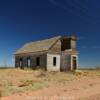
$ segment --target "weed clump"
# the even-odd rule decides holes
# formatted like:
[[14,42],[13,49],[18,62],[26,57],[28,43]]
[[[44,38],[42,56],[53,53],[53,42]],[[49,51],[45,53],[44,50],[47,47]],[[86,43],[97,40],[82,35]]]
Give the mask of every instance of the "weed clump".
[[19,87],[23,87],[31,85],[33,85],[34,81],[33,83],[33,80],[26,80],[22,82],[20,82],[22,83],[17,86]]
[[0,99],[2,96],[2,90],[0,90]]

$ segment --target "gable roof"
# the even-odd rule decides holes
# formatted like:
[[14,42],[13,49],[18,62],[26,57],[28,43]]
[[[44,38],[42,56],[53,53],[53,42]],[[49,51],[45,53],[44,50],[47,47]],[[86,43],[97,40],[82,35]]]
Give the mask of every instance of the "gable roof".
[[55,42],[61,38],[61,36],[56,36],[58,37],[55,37],[48,39],[38,41],[27,43],[21,48],[18,50],[17,51],[15,54],[28,53],[32,53],[36,52],[49,50],[49,49]]

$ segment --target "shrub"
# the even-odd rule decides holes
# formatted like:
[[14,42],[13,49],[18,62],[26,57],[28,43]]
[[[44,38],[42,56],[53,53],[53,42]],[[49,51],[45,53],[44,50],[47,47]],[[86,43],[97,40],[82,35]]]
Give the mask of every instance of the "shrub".
[[27,80],[23,81],[20,85],[19,83],[18,87],[23,87],[31,85],[33,85],[33,81],[31,80]]

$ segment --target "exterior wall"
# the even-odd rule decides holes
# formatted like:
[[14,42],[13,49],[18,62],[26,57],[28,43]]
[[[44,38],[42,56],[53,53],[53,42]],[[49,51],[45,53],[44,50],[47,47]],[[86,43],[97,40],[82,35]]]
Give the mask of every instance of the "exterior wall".
[[15,56],[15,66],[16,68],[20,66],[19,59],[19,57],[17,56]]
[[[60,55],[54,54],[47,54],[47,70],[50,71],[60,71]],[[56,57],[56,66],[53,65],[53,57]]]
[[[31,61],[30,66],[30,68],[34,68],[32,69],[39,68],[43,68],[49,71],[62,71],[73,70],[73,66],[72,59],[73,56],[77,57],[77,67],[78,65],[78,57],[75,51],[75,53],[72,52],[76,50],[76,41],[74,40],[66,40],[66,39],[62,41],[59,39],[60,40],[56,41],[57,42],[53,44],[48,51],[38,52],[34,53],[22,54],[15,55],[15,67],[20,67],[20,58],[23,58],[22,64],[22,68],[27,67],[27,59],[29,56]],[[56,57],[57,58],[57,62],[56,66],[53,66],[53,57]],[[37,66],[36,63],[36,58],[39,57],[40,57],[40,66]],[[71,49],[73,51],[67,51]]]
[[74,70],[75,65],[74,67],[73,62],[73,57],[76,57],[76,70],[78,67],[78,55],[76,54],[70,54],[62,53],[61,58],[61,71]]
[[[37,54],[39,55],[35,54],[31,55],[33,54],[29,55],[19,55],[17,56],[16,54],[15,59],[15,67],[20,67],[20,58],[22,58],[23,59],[22,64],[22,68],[27,67],[27,58],[30,57],[30,68],[34,69],[37,68],[42,68],[46,69],[46,54],[39,54],[41,55]],[[37,66],[36,63],[36,58],[39,57],[40,59],[40,66]]]
[[71,55],[69,54],[62,54],[61,57],[61,71],[64,71],[71,70]]
[[[60,40],[58,40],[51,48],[51,49],[47,52],[53,56],[48,55],[50,56],[47,55],[47,64],[50,64],[48,65],[47,66],[48,71],[49,70],[51,70],[60,71],[58,70],[62,71],[73,70],[72,60],[71,56],[72,58],[71,54],[72,56],[73,54],[77,56],[78,55],[74,53],[74,52],[76,48],[76,41],[71,39],[66,39],[62,41]],[[59,67],[55,68],[56,67],[52,66],[52,59],[55,53],[55,55],[60,55],[60,69]],[[70,49],[72,50],[70,53],[70,51],[68,52],[69,48]],[[67,54],[66,51],[67,50],[68,53]],[[50,61],[48,61],[49,58]]]
[[71,49],[76,49],[76,41],[75,40],[71,40]]
[[60,53],[61,51],[61,41],[59,39],[50,49],[48,52],[51,53]]

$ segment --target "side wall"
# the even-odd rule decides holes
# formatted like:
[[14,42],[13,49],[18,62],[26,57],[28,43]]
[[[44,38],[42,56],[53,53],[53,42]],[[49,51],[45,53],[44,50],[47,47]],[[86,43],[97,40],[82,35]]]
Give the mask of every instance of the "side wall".
[[[30,58],[30,68],[34,69],[37,68],[42,68],[46,69],[46,59],[47,61],[46,57],[47,58],[46,54],[41,54],[37,53],[39,54],[34,54],[20,55],[16,55],[15,58],[15,67],[21,67],[20,64],[20,57],[22,60],[22,68],[28,67],[27,66],[27,58],[31,57]],[[36,64],[36,60],[38,56],[40,59],[40,66],[37,66]]]
[[[60,55],[56,54],[47,54],[47,70],[50,71],[60,71]],[[54,66],[53,64],[53,60],[54,56],[56,59],[56,65]]]
[[[78,55],[76,54],[65,54],[65,53],[61,55],[61,71],[73,70],[78,69]],[[73,57],[75,57],[75,62],[73,61]],[[75,65],[74,66],[74,64],[75,64]]]
[[76,41],[75,40],[71,40],[71,49],[76,49]]
[[71,70],[71,55],[69,54],[62,54],[61,57],[61,71],[64,71]]
[[[50,71],[60,71],[60,61],[61,63],[60,59],[61,47],[61,41],[59,40],[55,43],[54,43],[52,47],[48,50],[47,57],[47,70]],[[56,66],[53,65],[53,58],[56,57]]]

